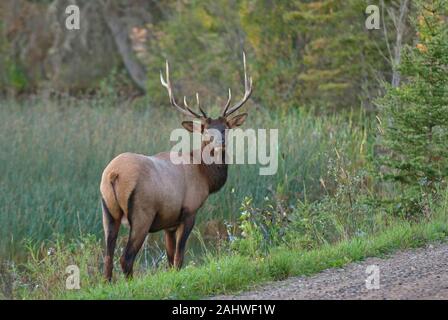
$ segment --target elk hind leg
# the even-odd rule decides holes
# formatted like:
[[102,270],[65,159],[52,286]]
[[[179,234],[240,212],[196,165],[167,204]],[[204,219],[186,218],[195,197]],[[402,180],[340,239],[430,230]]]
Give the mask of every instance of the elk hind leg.
[[105,236],[106,247],[104,261],[104,275],[107,281],[111,281],[113,268],[113,258],[118,234],[120,226],[120,220],[115,220],[112,216],[103,198],[102,200],[103,225]]
[[155,213],[144,209],[136,205],[132,210],[132,212],[128,210],[128,218],[130,226],[130,229],[128,241],[120,260],[121,266],[124,273],[127,278],[132,277],[133,271],[133,267],[135,259],[149,231],[155,215]]

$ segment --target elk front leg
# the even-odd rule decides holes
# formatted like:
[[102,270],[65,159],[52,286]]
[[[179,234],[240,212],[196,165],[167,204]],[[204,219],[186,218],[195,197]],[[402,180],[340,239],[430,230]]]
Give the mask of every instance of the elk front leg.
[[191,214],[186,214],[184,220],[179,226],[176,231],[176,250],[174,260],[174,264],[175,268],[179,269],[182,267],[184,256],[186,243],[192,229],[193,229],[195,221],[195,213]]
[[169,267],[172,267],[174,263],[175,252],[176,248],[176,232],[173,230],[165,230],[165,245],[168,263]]

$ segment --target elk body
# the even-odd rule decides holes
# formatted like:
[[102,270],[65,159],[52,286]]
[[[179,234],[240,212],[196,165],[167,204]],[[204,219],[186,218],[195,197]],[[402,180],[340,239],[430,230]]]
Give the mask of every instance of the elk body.
[[[164,152],[152,156],[130,153],[120,154],[110,162],[103,172],[100,188],[102,199],[103,220],[106,248],[104,263],[106,279],[111,280],[112,275],[114,250],[121,222],[128,224],[130,228],[128,241],[120,260],[121,267],[127,277],[132,276],[134,260],[148,233],[164,230],[165,246],[169,265],[180,269],[183,262],[186,243],[195,222],[196,213],[211,193],[217,192],[225,183],[227,178],[227,166],[224,162],[208,164],[193,162],[194,152],[181,155],[191,161],[185,164],[174,164],[170,159],[170,152]],[[245,121],[248,114],[244,113],[230,118],[229,116],[238,110],[250,97],[252,90],[252,79],[247,77],[245,57],[243,53],[245,94],[241,100],[230,108],[231,90],[221,116],[216,119],[210,118],[200,106],[198,94],[196,96],[200,115],[188,106],[185,98],[182,106],[176,103],[169,77],[169,66],[166,62],[166,81],[161,77],[162,85],[167,89],[171,105],[183,114],[200,120],[199,130],[205,135],[209,129],[217,130],[221,135],[221,153],[224,160],[225,146],[225,130],[239,126]],[[184,121],[181,125],[192,133],[195,127],[192,121]],[[211,142],[203,142],[203,145]]]

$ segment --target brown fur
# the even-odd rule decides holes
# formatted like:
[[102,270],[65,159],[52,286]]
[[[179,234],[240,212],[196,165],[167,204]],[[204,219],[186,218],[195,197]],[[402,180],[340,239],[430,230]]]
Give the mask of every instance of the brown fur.
[[[127,245],[120,260],[122,268],[126,276],[131,276],[134,260],[148,232],[156,232],[164,229],[167,255],[169,264],[178,268],[182,266],[186,242],[194,224],[196,212],[200,208],[211,193],[216,192],[225,184],[227,177],[227,164],[184,164],[176,165],[171,162],[169,151],[152,156],[130,153],[124,153],[119,155],[108,164],[103,173],[100,188],[103,200],[103,223],[106,241],[105,275],[108,280],[112,278],[113,255],[119,228],[122,221],[129,223],[130,227],[129,237]],[[241,125],[247,114],[234,117],[229,123],[225,118],[213,119],[204,119],[202,129],[213,128],[223,129]],[[183,125],[188,129],[193,128],[189,122]],[[186,157],[193,157],[189,153]]]
[[[227,164],[184,164],[176,165],[171,162],[169,153],[165,152],[152,156],[129,153],[123,153],[112,160],[105,169],[103,173],[100,188],[102,196],[103,222],[106,244],[105,267],[105,276],[110,282],[112,275],[114,250],[119,229],[121,222],[128,222],[130,227],[129,237],[126,247],[120,260],[122,269],[127,277],[132,276],[132,272],[134,260],[144,241],[148,232],[155,232],[164,229],[167,256],[169,265],[178,268],[182,267],[186,242],[194,225],[196,212],[202,205],[210,193],[216,192],[225,184],[227,177]],[[199,104],[199,95],[196,94],[197,105],[202,115],[194,112],[188,105],[184,97],[184,107],[179,106],[174,97],[169,76],[169,65],[166,61],[166,82],[161,72],[160,78],[162,85],[167,89],[171,105],[184,114],[201,120],[201,125],[197,127],[201,134],[210,129],[218,130],[221,134],[220,140],[224,142],[222,146],[225,150],[225,129],[239,126],[245,121],[247,113],[240,114],[229,119],[229,116],[239,110],[249,98],[252,92],[252,78],[247,76],[245,55],[243,51],[244,79],[245,92],[242,99],[230,108],[231,92],[229,88],[229,97],[220,117],[216,119],[209,118]],[[182,126],[191,132],[195,129],[192,121],[183,121]],[[182,155],[191,159],[194,153]]]

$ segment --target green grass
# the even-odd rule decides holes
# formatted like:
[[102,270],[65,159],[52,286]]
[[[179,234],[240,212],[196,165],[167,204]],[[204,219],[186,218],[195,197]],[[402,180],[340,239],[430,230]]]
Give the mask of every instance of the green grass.
[[[102,277],[102,243],[93,236],[69,241],[57,240],[47,244],[45,248],[50,254],[39,255],[41,249],[31,244],[27,262],[10,268],[3,277],[10,283],[0,283],[0,298],[3,291],[4,297],[18,299],[196,299],[214,295],[234,293],[249,289],[254,285],[270,281],[281,280],[291,276],[310,275],[329,268],[335,268],[373,256],[382,257],[397,250],[418,247],[430,242],[447,240],[448,235],[448,193],[444,200],[433,208],[433,215],[416,222],[405,221],[399,218],[391,220],[378,231],[353,237],[333,243],[328,242],[311,249],[305,249],[296,242],[271,247],[268,252],[257,252],[246,254],[236,250],[223,250],[219,252],[208,252],[199,260],[194,258],[180,271],[167,269],[166,263],[144,269],[138,267],[133,280],[126,281],[117,263],[115,267],[113,284],[105,283]],[[70,291],[65,288],[67,276],[66,267],[74,264],[80,268],[80,291]]]
[[[0,259],[23,259],[25,255],[22,244],[24,239],[31,239],[35,244],[54,238],[55,234],[63,235],[67,239],[75,239],[87,234],[102,235],[101,216],[98,187],[103,169],[112,158],[122,152],[128,151],[146,154],[152,154],[170,149],[169,135],[172,129],[180,127],[181,119],[169,105],[152,108],[141,102],[134,106],[123,105],[107,98],[83,99],[62,98],[58,100],[44,100],[37,98],[30,102],[0,101],[0,166],[3,170],[0,179]],[[326,177],[328,161],[335,157],[335,148],[351,160],[353,166],[362,166],[369,151],[368,135],[370,121],[360,116],[354,117],[349,114],[319,117],[310,112],[282,112],[252,109],[244,128],[279,128],[279,170],[275,176],[259,176],[257,165],[232,165],[229,179],[224,189],[209,199],[199,213],[199,223],[211,219],[221,219],[234,220],[239,213],[240,204],[245,196],[252,196],[256,205],[261,205],[264,197],[275,192],[295,203],[297,198],[304,199],[305,193],[309,199],[318,199],[324,191],[318,180]]]
[[370,256],[383,256],[397,250],[418,247],[428,242],[447,239],[448,233],[447,214],[440,218],[420,224],[413,224],[401,222],[379,234],[367,237],[356,237],[350,240],[341,242],[335,245],[326,245],[318,249],[304,252],[287,248],[276,248],[267,257],[255,259],[251,257],[238,255],[228,255],[218,258],[212,258],[206,263],[200,267],[190,266],[180,271],[161,271],[129,281],[122,279],[113,284],[98,284],[91,287],[84,287],[78,292],[59,291],[55,298],[89,299],[196,299],[218,294],[235,293],[249,288],[254,285],[273,280],[280,280],[290,276],[310,275],[328,268],[340,267],[354,261],[358,261]]
[[[246,235],[236,233],[237,241],[212,247],[203,245],[197,257],[190,240],[186,267],[179,272],[166,269],[164,260],[156,260],[163,250],[157,247],[157,236],[147,241],[139,257],[134,280],[125,281],[116,264],[113,284],[104,284],[101,273],[103,246],[98,186],[103,167],[116,155],[125,151],[151,154],[170,149],[169,135],[172,129],[179,127],[181,120],[171,109],[149,108],[142,103],[132,107],[120,105],[116,109],[114,100],[100,99],[85,100],[64,98],[60,100],[15,102],[11,101],[0,102],[0,117],[4,120],[0,130],[0,164],[3,170],[0,179],[0,238],[0,260],[9,262],[0,264],[0,296],[22,299],[54,299],[65,298],[88,299],[143,299],[202,298],[210,295],[237,292],[263,282],[282,279],[295,275],[309,275],[327,268],[336,267],[371,256],[380,256],[397,250],[418,246],[430,241],[445,239],[448,235],[447,216],[448,193],[442,201],[431,203],[431,217],[414,216],[413,223],[391,213],[377,201],[386,195],[393,199],[393,186],[379,183],[368,173],[374,137],[369,118],[349,114],[317,116],[311,112],[269,112],[261,110],[252,113],[245,128],[279,128],[279,170],[275,176],[259,176],[257,165],[232,165],[229,179],[224,189],[209,199],[199,213],[199,224],[210,219],[223,219],[237,222]],[[65,290],[66,267],[73,264],[81,268],[81,289],[78,293]],[[123,227],[116,255],[117,260],[126,237]]]

